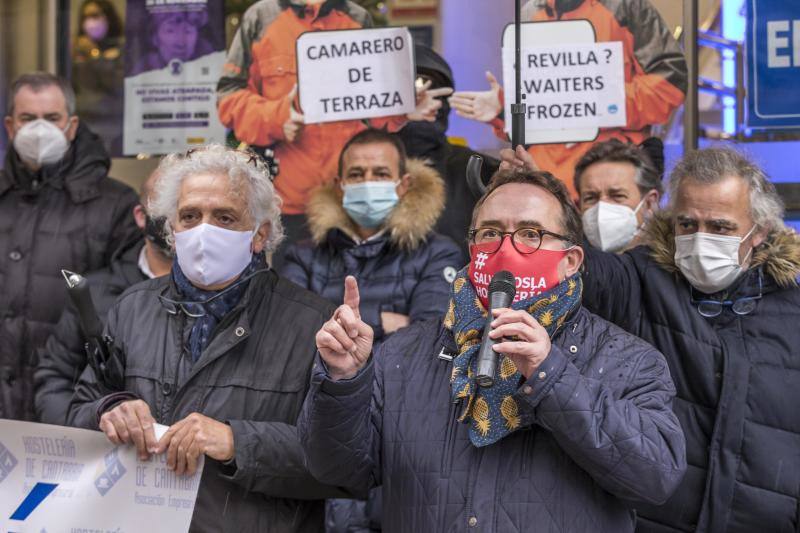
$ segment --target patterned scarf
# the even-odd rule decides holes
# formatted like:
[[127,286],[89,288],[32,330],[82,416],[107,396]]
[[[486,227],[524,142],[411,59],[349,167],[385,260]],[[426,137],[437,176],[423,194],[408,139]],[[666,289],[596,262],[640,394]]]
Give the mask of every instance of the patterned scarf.
[[[216,326],[240,301],[249,284],[249,276],[257,271],[267,269],[264,253],[253,255],[251,262],[239,277],[239,281],[220,291],[208,291],[197,288],[188,279],[182,271],[177,261],[173,261],[172,276],[178,293],[192,313],[204,314],[196,319],[189,336],[189,347],[193,362],[197,362],[210,341]],[[223,292],[221,296],[211,299]]]
[[[460,353],[454,358],[451,380],[451,398],[454,403],[462,402],[464,408],[458,420],[470,424],[469,434],[471,442],[478,448],[498,441],[519,428],[520,424],[517,404],[513,397],[517,390],[523,377],[510,358],[500,355],[497,379],[492,387],[478,387],[474,378],[477,371],[477,356],[488,314],[469,279],[466,268],[459,272],[451,287],[451,300],[443,325],[453,332]],[[576,274],[543,294],[514,303],[510,306],[516,310],[526,309],[546,330],[552,339],[571,311],[580,305],[582,294],[582,277]]]

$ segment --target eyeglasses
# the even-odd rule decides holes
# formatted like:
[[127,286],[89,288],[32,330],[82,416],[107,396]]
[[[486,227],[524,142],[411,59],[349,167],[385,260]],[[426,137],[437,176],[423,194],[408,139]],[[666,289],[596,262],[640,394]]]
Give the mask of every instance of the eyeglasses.
[[485,228],[473,229],[468,232],[468,237],[472,243],[481,247],[482,252],[490,254],[497,252],[500,248],[506,236],[511,236],[511,241],[514,248],[521,254],[532,254],[540,249],[544,236],[548,235],[556,239],[570,243],[571,241],[567,237],[539,228],[527,227],[523,227],[511,232],[505,232],[492,228]]
[[268,269],[260,269],[240,279],[213,296],[203,301],[184,301],[174,300],[162,295],[158,296],[159,300],[168,313],[173,315],[177,315],[179,311],[191,318],[200,318],[208,314],[206,310],[205,306],[235,289],[235,288],[248,281],[257,275],[268,271]]
[[[248,157],[247,164],[251,165],[259,171],[268,175],[270,181],[274,181],[279,172],[279,163],[278,159],[274,157],[274,151],[269,148],[263,149],[263,155],[250,148],[238,148],[235,151],[243,156]],[[190,159],[193,154],[204,151],[204,148],[194,148],[186,151],[184,158]]]
[[[759,293],[754,296],[741,297],[734,300],[717,300],[703,299],[697,300],[692,295],[692,303],[696,305],[700,315],[709,318],[714,318],[720,316],[724,308],[729,307],[733,313],[739,316],[745,316],[750,314],[756,309],[758,300],[762,299],[763,291],[763,284],[761,271],[759,273],[758,281]],[[692,292],[694,295],[694,288]]]

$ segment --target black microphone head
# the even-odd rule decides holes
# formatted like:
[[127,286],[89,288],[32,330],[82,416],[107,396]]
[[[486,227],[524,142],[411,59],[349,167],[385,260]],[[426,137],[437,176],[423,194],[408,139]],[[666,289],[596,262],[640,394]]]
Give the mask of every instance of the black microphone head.
[[490,295],[497,292],[503,292],[509,296],[509,301],[513,301],[516,291],[514,275],[510,271],[503,270],[494,275],[489,285],[488,290]]

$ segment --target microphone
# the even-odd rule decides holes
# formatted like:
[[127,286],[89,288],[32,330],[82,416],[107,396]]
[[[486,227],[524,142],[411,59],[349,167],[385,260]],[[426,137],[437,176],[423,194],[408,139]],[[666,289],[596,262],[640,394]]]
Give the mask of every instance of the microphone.
[[477,364],[476,383],[482,387],[491,387],[494,382],[498,354],[494,351],[493,347],[498,341],[490,338],[492,315],[492,310],[509,307],[513,301],[516,292],[514,275],[505,270],[497,273],[493,276],[488,288],[489,312],[487,324],[484,329]]

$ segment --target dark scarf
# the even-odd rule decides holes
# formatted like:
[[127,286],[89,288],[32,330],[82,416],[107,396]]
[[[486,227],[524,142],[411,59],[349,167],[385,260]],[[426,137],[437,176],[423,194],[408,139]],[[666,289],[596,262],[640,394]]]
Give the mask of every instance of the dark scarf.
[[[451,398],[454,403],[462,403],[463,407],[459,420],[470,423],[469,436],[474,446],[481,447],[496,442],[520,428],[517,404],[513,397],[516,393],[523,377],[510,358],[501,355],[498,367],[498,378],[492,387],[478,387],[474,378],[477,371],[477,357],[480,347],[483,330],[487,322],[487,310],[483,307],[464,267],[458,274],[451,287],[451,300],[443,325],[453,332],[460,353],[454,358],[451,380]],[[552,339],[571,311],[580,305],[582,296],[582,279],[580,274],[575,274],[547,292],[512,304],[514,310],[525,309],[544,327]]]
[[198,360],[209,343],[217,325],[240,301],[248,286],[250,276],[257,271],[267,269],[263,252],[262,254],[254,254],[250,264],[242,273],[237,281],[230,286],[220,291],[205,291],[194,286],[182,271],[177,261],[173,261],[172,278],[178,293],[184,302],[191,302],[192,312],[199,311],[204,311],[204,315],[196,319],[189,336],[189,346],[193,363]]

